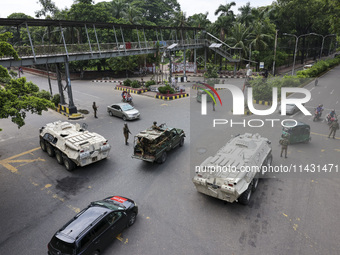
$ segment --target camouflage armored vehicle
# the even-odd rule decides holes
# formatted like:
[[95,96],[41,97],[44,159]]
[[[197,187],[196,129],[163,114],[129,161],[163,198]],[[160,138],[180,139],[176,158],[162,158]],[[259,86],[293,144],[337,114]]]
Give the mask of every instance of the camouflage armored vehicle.
[[174,148],[178,146],[183,147],[185,134],[182,129],[167,127],[166,124],[162,124],[159,126],[153,126],[141,132],[135,136],[134,141],[134,153],[131,158],[135,158],[150,162],[164,163],[167,158],[167,152]]
[[199,166],[195,167],[196,174],[192,180],[198,191],[205,194],[231,203],[237,201],[243,204],[248,204],[252,193],[257,187],[259,178],[262,174],[260,169],[264,166],[268,167],[272,164],[272,159],[270,141],[266,138],[262,137],[258,134],[253,134],[247,133],[233,138],[214,155],[209,157]]
[[92,133],[80,127],[79,124],[74,125],[68,122],[55,121],[57,122],[50,123],[40,129],[40,145],[42,150],[47,152],[50,157],[56,156],[57,162],[62,165],[63,163],[68,171],[72,171],[77,166],[84,166],[98,161],[107,158],[111,147],[108,143],[108,140],[96,133]]

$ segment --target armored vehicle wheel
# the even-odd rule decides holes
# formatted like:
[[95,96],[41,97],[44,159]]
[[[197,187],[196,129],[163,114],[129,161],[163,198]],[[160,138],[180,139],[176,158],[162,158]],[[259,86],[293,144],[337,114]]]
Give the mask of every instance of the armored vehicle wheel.
[[47,153],[50,157],[54,157],[55,156],[55,152],[53,146],[48,143],[46,145],[46,149]]
[[64,163],[63,156],[61,151],[57,150],[55,153],[58,164],[63,165]]
[[259,180],[260,179],[256,176],[258,178],[253,178],[252,185],[252,192],[254,192],[257,188]]
[[238,200],[238,202],[244,205],[248,205],[249,204],[252,193],[252,187],[251,183],[248,187],[248,189],[244,192],[242,193]]
[[182,137],[179,143],[179,145],[181,148],[184,144],[184,138]]
[[125,122],[127,119],[125,115],[124,114],[122,118]]
[[134,212],[132,212],[131,216],[129,218],[128,225],[129,227],[133,225],[135,223],[136,219],[136,213]]
[[109,115],[112,116],[113,116],[113,114],[110,110],[109,112]]
[[76,166],[74,162],[70,159],[67,157],[64,159],[64,164],[67,171],[71,171],[74,170],[75,166]]
[[44,140],[42,139],[40,139],[40,146],[42,150],[42,151],[46,152],[46,144]]
[[158,163],[162,164],[163,163],[166,161],[167,157],[167,153],[164,151],[160,158],[159,157]]

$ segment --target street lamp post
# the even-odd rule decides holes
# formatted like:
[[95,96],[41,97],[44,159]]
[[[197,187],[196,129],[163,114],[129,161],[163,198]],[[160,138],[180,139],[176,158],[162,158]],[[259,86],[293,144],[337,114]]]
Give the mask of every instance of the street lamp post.
[[323,49],[324,43],[325,38],[329,36],[336,36],[336,34],[329,34],[325,36],[321,35],[322,34],[311,33],[312,35],[321,36],[323,38],[321,47],[319,59],[321,59]]
[[294,36],[296,39],[295,47],[294,56],[293,65],[292,72],[292,76],[294,75],[295,65],[296,56],[297,52],[298,41],[300,37],[304,36],[311,35],[311,33],[307,34],[302,34],[304,35],[297,36],[293,34],[283,33],[283,35],[292,36]]

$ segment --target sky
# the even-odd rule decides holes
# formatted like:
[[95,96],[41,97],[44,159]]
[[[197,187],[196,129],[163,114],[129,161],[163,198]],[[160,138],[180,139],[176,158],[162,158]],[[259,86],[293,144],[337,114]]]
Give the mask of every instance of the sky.
[[[209,12],[208,18],[212,23],[218,18],[213,14],[218,8],[220,4],[230,3],[232,1],[220,0],[177,0],[181,7],[182,11],[186,13],[186,18],[194,14],[201,13]],[[21,12],[31,16],[35,18],[35,11],[40,10],[42,6],[36,2],[39,0],[10,0],[8,1],[2,0],[2,5],[0,9],[0,18],[6,18],[11,14],[15,12]],[[257,7],[269,5],[275,0],[233,0],[237,4],[232,9],[234,13],[238,13],[237,9],[245,5],[248,1],[252,7]],[[52,0],[56,5],[59,9],[70,8],[74,0]],[[104,0],[95,0],[94,3],[102,2]]]

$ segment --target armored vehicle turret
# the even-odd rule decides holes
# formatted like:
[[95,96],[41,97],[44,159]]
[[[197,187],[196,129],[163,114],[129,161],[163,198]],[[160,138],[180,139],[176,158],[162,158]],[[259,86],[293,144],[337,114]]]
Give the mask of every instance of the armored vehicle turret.
[[68,122],[57,121],[52,123],[47,124],[40,129],[40,145],[42,150],[47,152],[50,157],[56,156],[57,162],[65,165],[65,167],[68,171],[72,171],[77,166],[84,166],[98,161],[107,158],[111,147],[108,143],[108,140],[99,134],[87,131],[78,124],[75,125]]
[[253,134],[247,133],[232,138],[226,145],[219,149],[215,156],[210,156],[199,166],[195,167],[196,174],[192,180],[198,191],[205,194],[231,203],[237,201],[243,204],[248,204],[252,193],[257,188],[259,177],[261,177],[261,169],[263,166],[270,167],[272,160],[270,141],[266,138],[262,137],[258,134]]

